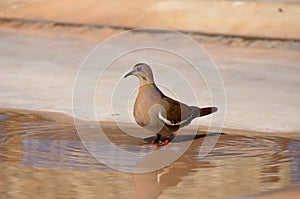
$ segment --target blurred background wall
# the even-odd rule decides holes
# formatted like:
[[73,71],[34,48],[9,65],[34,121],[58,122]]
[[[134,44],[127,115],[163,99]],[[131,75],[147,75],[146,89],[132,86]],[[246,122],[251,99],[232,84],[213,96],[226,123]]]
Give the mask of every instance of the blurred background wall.
[[111,1],[99,0],[0,0],[0,16],[1,20],[33,20],[53,22],[60,22],[74,24],[87,24],[99,26],[106,26],[126,28],[145,27],[145,26],[164,27],[182,31],[193,32],[216,35],[228,35],[250,37],[284,39],[300,39],[300,0],[264,0],[266,1],[242,0],[238,1],[232,0],[151,0],[144,1],[136,0],[115,0]]

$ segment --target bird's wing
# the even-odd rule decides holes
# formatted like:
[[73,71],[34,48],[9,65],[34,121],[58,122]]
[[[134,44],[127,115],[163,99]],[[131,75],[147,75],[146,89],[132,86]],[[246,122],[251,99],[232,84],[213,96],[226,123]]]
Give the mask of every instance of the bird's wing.
[[161,104],[164,109],[165,110],[160,111],[158,117],[159,119],[169,126],[179,126],[188,124],[193,119],[200,113],[196,112],[200,109],[197,108],[188,106],[184,104],[165,96],[161,98]]

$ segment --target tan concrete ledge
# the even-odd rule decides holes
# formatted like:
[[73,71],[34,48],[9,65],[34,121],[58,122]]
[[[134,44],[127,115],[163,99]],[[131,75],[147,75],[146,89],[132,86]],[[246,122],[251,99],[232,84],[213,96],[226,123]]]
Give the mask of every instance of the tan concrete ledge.
[[300,39],[300,3],[260,2],[232,1],[198,1],[188,0],[184,1],[174,0],[151,0],[147,1],[127,0],[128,1],[117,0],[108,2],[103,0],[76,0],[52,1],[48,0],[40,1],[29,1],[25,0],[13,1],[4,0],[0,2],[0,17],[50,20],[74,23],[88,23],[132,28],[137,27],[155,26],[169,28],[183,31],[198,32],[207,34],[236,35],[234,36],[286,39]]

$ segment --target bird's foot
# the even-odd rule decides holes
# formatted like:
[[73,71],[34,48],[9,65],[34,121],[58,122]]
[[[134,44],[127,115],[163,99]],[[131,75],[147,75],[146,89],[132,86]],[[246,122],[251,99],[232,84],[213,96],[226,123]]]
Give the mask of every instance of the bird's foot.
[[166,146],[170,143],[174,136],[171,135],[170,137],[164,137],[166,136],[162,137],[159,133],[156,138],[156,139],[153,140],[153,137],[145,138],[144,141],[146,141],[142,144],[151,144],[159,146]]
[[165,140],[157,142],[153,142],[153,144],[155,144],[159,147],[163,146],[167,146],[170,142],[170,139],[165,139]]
[[170,139],[165,139],[163,143],[163,146],[167,146],[170,142]]

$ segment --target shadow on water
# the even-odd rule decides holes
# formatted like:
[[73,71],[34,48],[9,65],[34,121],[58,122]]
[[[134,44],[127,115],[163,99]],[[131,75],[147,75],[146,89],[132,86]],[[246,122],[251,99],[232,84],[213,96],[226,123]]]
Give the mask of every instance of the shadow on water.
[[[187,135],[178,135],[177,134],[176,139],[174,135],[173,134],[170,138],[170,141],[173,143],[177,143],[189,141],[195,140],[206,137],[215,136],[226,135],[223,133],[209,132],[211,133],[205,134]],[[150,143],[156,140],[156,136],[150,136],[152,137],[148,137],[142,140],[145,140],[143,141]],[[161,141],[163,141],[164,142],[167,138],[168,137],[162,136]]]
[[[192,135],[179,135],[173,140],[172,147],[179,147],[182,142],[193,140],[192,144],[178,160],[164,168],[153,172],[138,174],[130,174],[116,171],[106,166],[91,156],[82,145],[70,118],[57,117],[45,112],[43,116],[34,112],[8,111],[2,110],[0,116],[0,197],[25,198],[39,197],[52,198],[63,196],[74,198],[145,198],[154,199],[160,196],[164,198],[211,198],[225,198],[271,190],[300,183],[300,143],[299,138],[291,138],[268,136],[247,136],[228,134],[222,134],[212,151],[204,158],[200,157],[199,152],[205,137],[219,136],[219,133]],[[130,137],[123,133],[116,126],[108,125],[103,129],[110,140],[124,149],[135,153],[146,152],[152,152],[158,150],[154,145],[140,145],[141,139]]]

